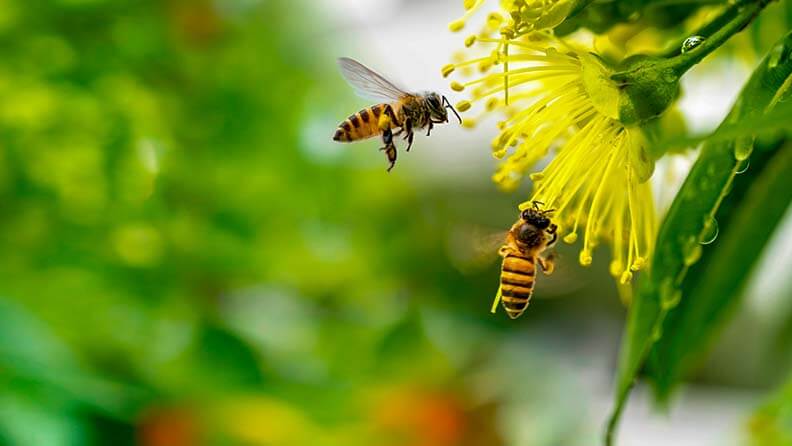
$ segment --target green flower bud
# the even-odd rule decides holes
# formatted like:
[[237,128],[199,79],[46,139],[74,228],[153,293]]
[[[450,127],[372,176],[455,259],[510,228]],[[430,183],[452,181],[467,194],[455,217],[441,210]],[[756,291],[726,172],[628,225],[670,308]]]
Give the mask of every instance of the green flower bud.
[[647,56],[639,55],[625,59],[621,65],[621,72],[616,74],[611,77],[616,83],[621,95],[619,103],[619,120],[625,124],[642,124],[662,114],[679,97],[679,77],[669,65],[662,63],[666,60]]
[[602,59],[593,55],[589,55],[581,58],[584,85],[597,110],[605,115],[618,120],[625,125],[641,125],[659,116],[675,101],[679,93],[679,78],[670,67],[664,64],[662,59],[657,59],[646,56],[635,56],[624,60],[620,65],[621,70],[617,72]]

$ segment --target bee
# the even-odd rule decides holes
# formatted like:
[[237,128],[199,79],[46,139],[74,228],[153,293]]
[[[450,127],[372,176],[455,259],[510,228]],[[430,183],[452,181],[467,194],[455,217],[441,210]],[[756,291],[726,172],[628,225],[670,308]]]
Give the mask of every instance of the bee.
[[361,110],[343,121],[336,130],[332,140],[340,142],[353,142],[376,136],[381,134],[384,146],[379,150],[384,150],[389,163],[388,172],[394,167],[397,157],[397,151],[392,137],[402,134],[408,145],[406,151],[409,152],[413,142],[414,130],[426,128],[428,137],[435,123],[448,123],[448,115],[446,109],[451,109],[461,124],[461,118],[446,97],[434,92],[408,93],[379,74],[350,58],[339,58],[338,62],[343,76],[360,97],[386,101]]
[[544,251],[553,245],[557,239],[557,225],[552,222],[549,215],[555,210],[541,210],[539,206],[544,204],[535,200],[532,208],[522,211],[519,219],[507,233],[505,243],[499,250],[499,254],[503,259],[501,270],[499,296],[504,308],[511,319],[516,319],[525,311],[532,295],[535,282],[536,262],[540,265],[545,275],[551,275],[554,269],[553,253],[543,258]]

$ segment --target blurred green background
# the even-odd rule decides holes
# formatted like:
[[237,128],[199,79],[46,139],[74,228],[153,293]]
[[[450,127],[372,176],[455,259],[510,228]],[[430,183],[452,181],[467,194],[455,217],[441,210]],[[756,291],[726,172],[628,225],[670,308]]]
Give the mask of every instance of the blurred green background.
[[[477,175],[455,174],[451,152],[487,153],[476,140],[441,149],[461,129],[444,125],[435,141],[417,137],[417,154],[403,155],[389,176],[375,142],[339,147],[329,140],[337,123],[367,103],[354,98],[337,73],[333,60],[347,49],[367,46],[322,13],[292,1],[1,0],[0,9],[0,445],[140,444],[145,445],[589,445],[597,443],[611,397],[611,380],[624,314],[602,254],[589,271],[578,268],[574,249],[560,248],[564,264],[555,277],[540,284],[530,311],[517,322],[488,312],[499,274],[495,258],[480,259],[468,246],[479,232],[508,227],[524,194],[504,196],[489,183],[490,162],[478,166]],[[722,430],[738,430],[763,391],[780,382],[773,360],[748,371],[742,359],[756,336],[775,337],[773,329],[726,342],[695,379],[707,390],[690,392],[705,418],[720,415]],[[629,441],[644,436],[689,438],[683,427],[699,421],[683,400],[682,433],[638,409],[626,418],[625,444],[667,444]],[[440,34],[460,10],[459,2],[439,2],[423,18],[426,28]],[[762,308],[735,321],[735,331],[771,314],[790,312],[788,306]],[[401,37],[419,49],[428,43],[417,34]],[[428,77],[447,61],[437,59]]]

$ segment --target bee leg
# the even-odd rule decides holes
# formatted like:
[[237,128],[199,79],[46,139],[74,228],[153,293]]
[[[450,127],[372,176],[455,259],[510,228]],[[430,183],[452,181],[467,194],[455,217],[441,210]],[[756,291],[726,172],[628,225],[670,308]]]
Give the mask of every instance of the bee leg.
[[554,265],[555,253],[553,252],[548,255],[547,257],[543,258],[541,256],[537,256],[537,260],[545,275],[551,275],[554,270]]
[[428,125],[427,133],[426,135],[427,137],[430,136],[430,133],[433,127],[433,122],[430,118]]
[[403,128],[405,132],[405,138],[408,142],[408,145],[406,151],[409,152],[413,142],[414,134],[412,126],[412,121],[408,117],[404,122]]
[[390,172],[395,165],[395,164],[397,157],[397,152],[395,146],[391,146],[389,147],[385,147],[384,149],[386,153],[387,158],[389,162],[389,167],[385,171]]
[[554,245],[557,240],[558,237],[557,226],[556,224],[549,224],[551,225],[547,228],[546,233],[552,236],[550,240],[547,242],[547,246],[549,247]]
[[380,149],[385,151],[388,160],[390,164],[387,170],[389,173],[394,166],[397,158],[397,151],[395,146],[393,142],[393,134],[391,129],[387,129],[383,132],[382,139],[385,146]]

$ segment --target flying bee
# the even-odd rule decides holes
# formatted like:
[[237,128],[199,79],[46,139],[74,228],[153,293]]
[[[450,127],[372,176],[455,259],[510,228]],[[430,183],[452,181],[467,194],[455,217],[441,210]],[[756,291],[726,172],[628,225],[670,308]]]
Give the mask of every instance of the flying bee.
[[434,92],[414,93],[407,93],[379,74],[350,58],[339,58],[338,62],[343,76],[359,96],[370,99],[386,101],[361,110],[348,118],[339,125],[333,137],[334,142],[354,142],[382,134],[384,146],[379,150],[384,150],[389,162],[388,172],[392,169],[397,159],[397,151],[392,137],[402,134],[407,141],[407,153],[413,144],[414,130],[427,128],[427,137],[435,124],[448,123],[447,109],[451,109],[461,123],[461,119],[446,97]]
[[533,208],[527,209],[521,212],[520,218],[511,228],[507,234],[505,243],[499,250],[499,254],[503,259],[500,280],[500,288],[493,310],[499,297],[506,312],[511,319],[516,319],[525,311],[532,295],[535,282],[536,264],[538,262],[545,275],[550,275],[554,269],[553,254],[543,257],[543,252],[557,241],[557,225],[552,222],[549,216],[554,210],[541,210],[539,206],[544,203],[533,201]]

